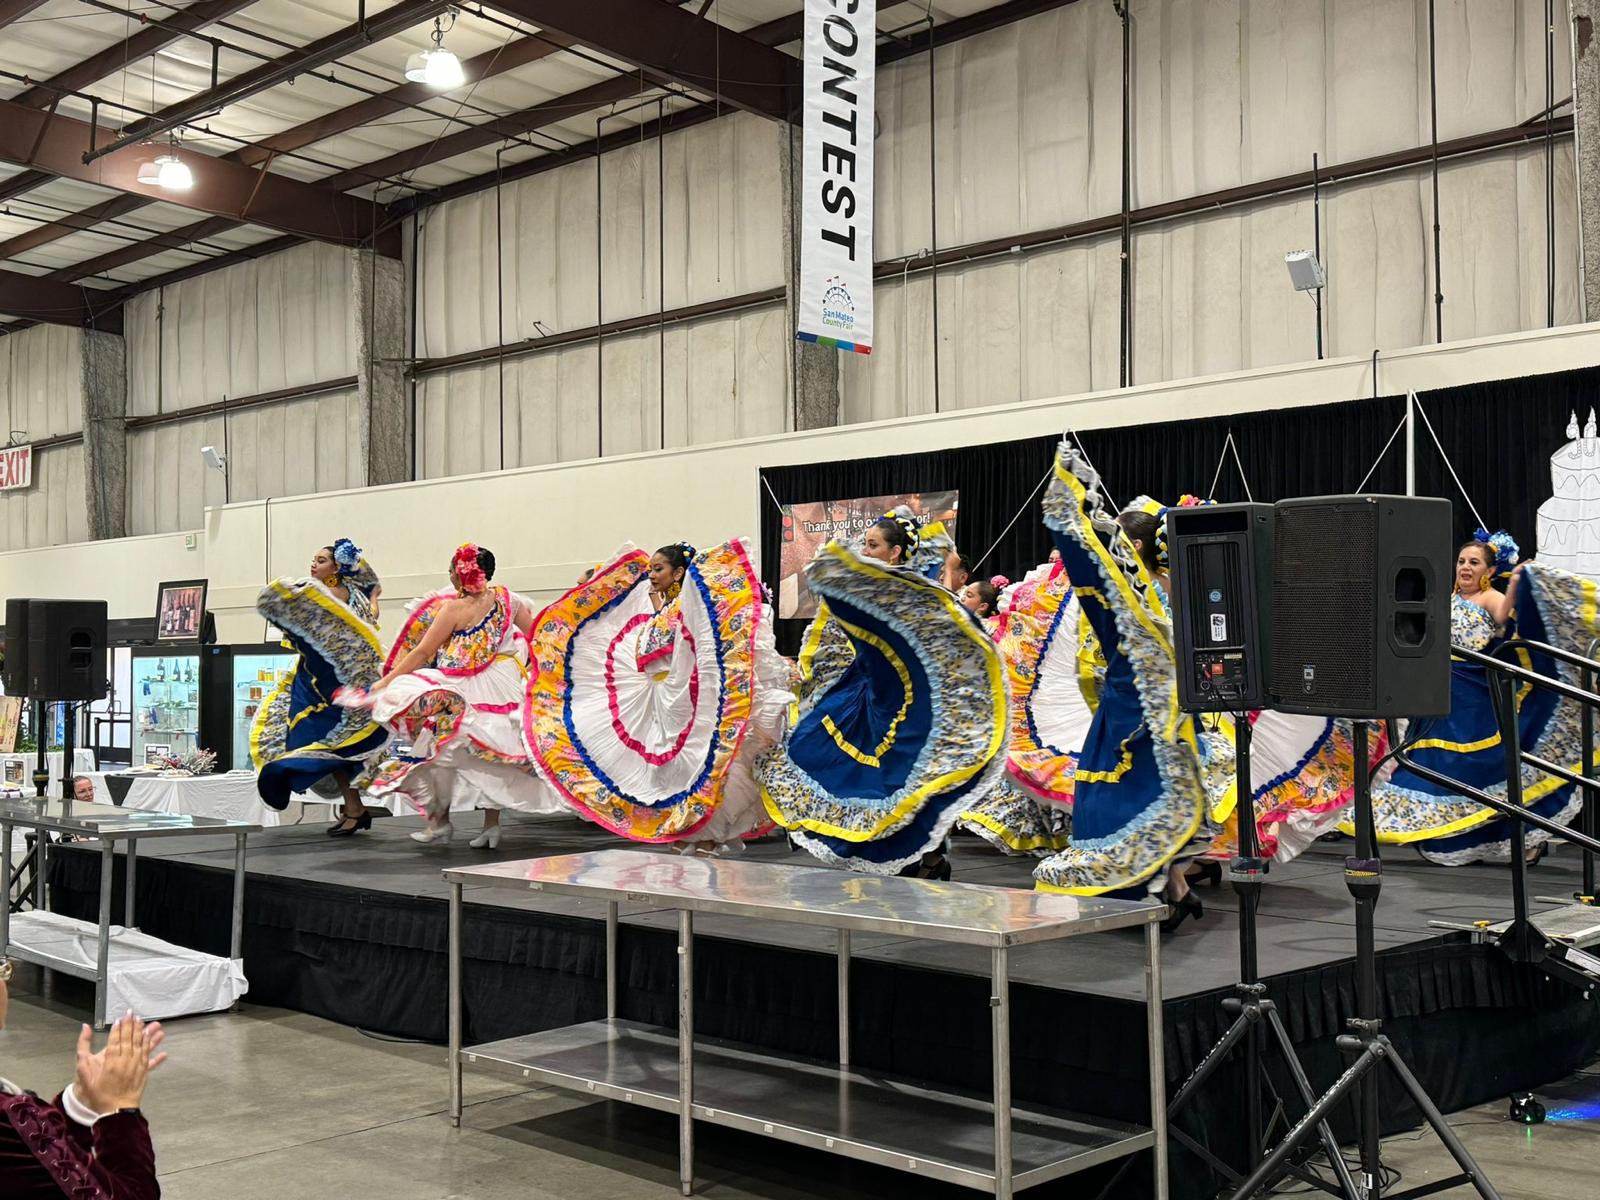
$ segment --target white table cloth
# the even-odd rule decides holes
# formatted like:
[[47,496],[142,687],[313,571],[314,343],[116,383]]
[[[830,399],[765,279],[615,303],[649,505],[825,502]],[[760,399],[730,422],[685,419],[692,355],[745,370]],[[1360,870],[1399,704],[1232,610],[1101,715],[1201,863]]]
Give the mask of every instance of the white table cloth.
[[[227,773],[188,777],[139,772],[123,772],[122,777],[132,780],[122,804],[125,808],[214,817],[246,822],[266,827],[276,827],[281,823],[282,814],[262,803],[257,791],[255,773],[250,771],[232,771]],[[93,773],[88,776],[94,784],[97,802],[116,803],[103,773]]]

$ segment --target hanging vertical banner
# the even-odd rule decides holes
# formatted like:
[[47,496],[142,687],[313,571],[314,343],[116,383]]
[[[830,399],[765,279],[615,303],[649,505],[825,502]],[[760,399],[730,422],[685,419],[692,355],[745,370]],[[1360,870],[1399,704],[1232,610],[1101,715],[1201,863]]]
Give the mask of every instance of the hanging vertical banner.
[[874,176],[876,0],[805,0],[802,213],[799,294],[797,300],[797,338],[862,354],[871,353],[873,281],[872,201]]

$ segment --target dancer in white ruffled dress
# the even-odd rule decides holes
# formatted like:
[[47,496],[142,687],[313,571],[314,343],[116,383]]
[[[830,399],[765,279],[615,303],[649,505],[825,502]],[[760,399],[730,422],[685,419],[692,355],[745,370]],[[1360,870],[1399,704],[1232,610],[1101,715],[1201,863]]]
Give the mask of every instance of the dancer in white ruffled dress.
[[369,692],[341,692],[339,703],[369,708],[410,750],[387,761],[378,770],[368,793],[375,798],[402,794],[428,817],[428,828],[410,836],[421,843],[449,842],[454,833],[449,814],[453,797],[471,791],[485,812],[483,832],[470,843],[475,848],[498,846],[500,808],[533,813],[565,812],[567,805],[538,779],[523,740],[520,716],[528,667],[528,633],[534,613],[526,600],[502,586],[491,586],[495,563],[492,552],[468,543],[455,551],[450,568],[451,589],[426,598],[412,611],[389,657],[385,674]]

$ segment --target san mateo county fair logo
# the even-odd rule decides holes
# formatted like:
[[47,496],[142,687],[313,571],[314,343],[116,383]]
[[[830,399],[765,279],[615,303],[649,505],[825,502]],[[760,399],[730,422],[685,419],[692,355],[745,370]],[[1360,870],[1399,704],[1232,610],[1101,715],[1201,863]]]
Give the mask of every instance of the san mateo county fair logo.
[[837,275],[826,280],[825,291],[821,306],[821,320],[824,325],[844,331],[853,331],[856,322],[855,305],[848,288]]

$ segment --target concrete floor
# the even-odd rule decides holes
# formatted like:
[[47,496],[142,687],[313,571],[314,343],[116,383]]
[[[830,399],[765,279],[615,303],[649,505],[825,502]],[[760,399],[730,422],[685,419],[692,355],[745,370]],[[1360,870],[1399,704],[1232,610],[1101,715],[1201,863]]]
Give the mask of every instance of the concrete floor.
[[[446,1076],[441,1048],[378,1040],[306,1015],[244,1005],[235,1013],[183,1019],[169,1026],[170,1061],[157,1076],[146,1097],[166,1200],[358,1200],[576,1200],[668,1200],[677,1196],[676,1121],[668,1116],[548,1091],[525,1092],[492,1080],[466,1076],[468,1111],[462,1130],[453,1130],[445,1116]],[[1500,1103],[1450,1118],[1505,1200],[1593,1200],[1600,1139],[1600,1070],[1541,1091],[1554,1119],[1532,1130],[1507,1123]],[[925,1200],[955,1200],[973,1193],[723,1130],[701,1128],[698,1192],[715,1200],[861,1200],[913,1195]],[[0,1074],[25,1087],[51,1094],[70,1078],[73,1042],[89,998],[77,981],[60,981],[46,997],[37,970],[18,967],[7,1028],[0,1035]],[[1384,1156],[1410,1187],[1449,1174],[1447,1157],[1432,1136],[1415,1133],[1389,1139]],[[1026,1194],[1084,1200],[1070,1179]],[[1459,1187],[1441,1196],[1473,1195]]]

